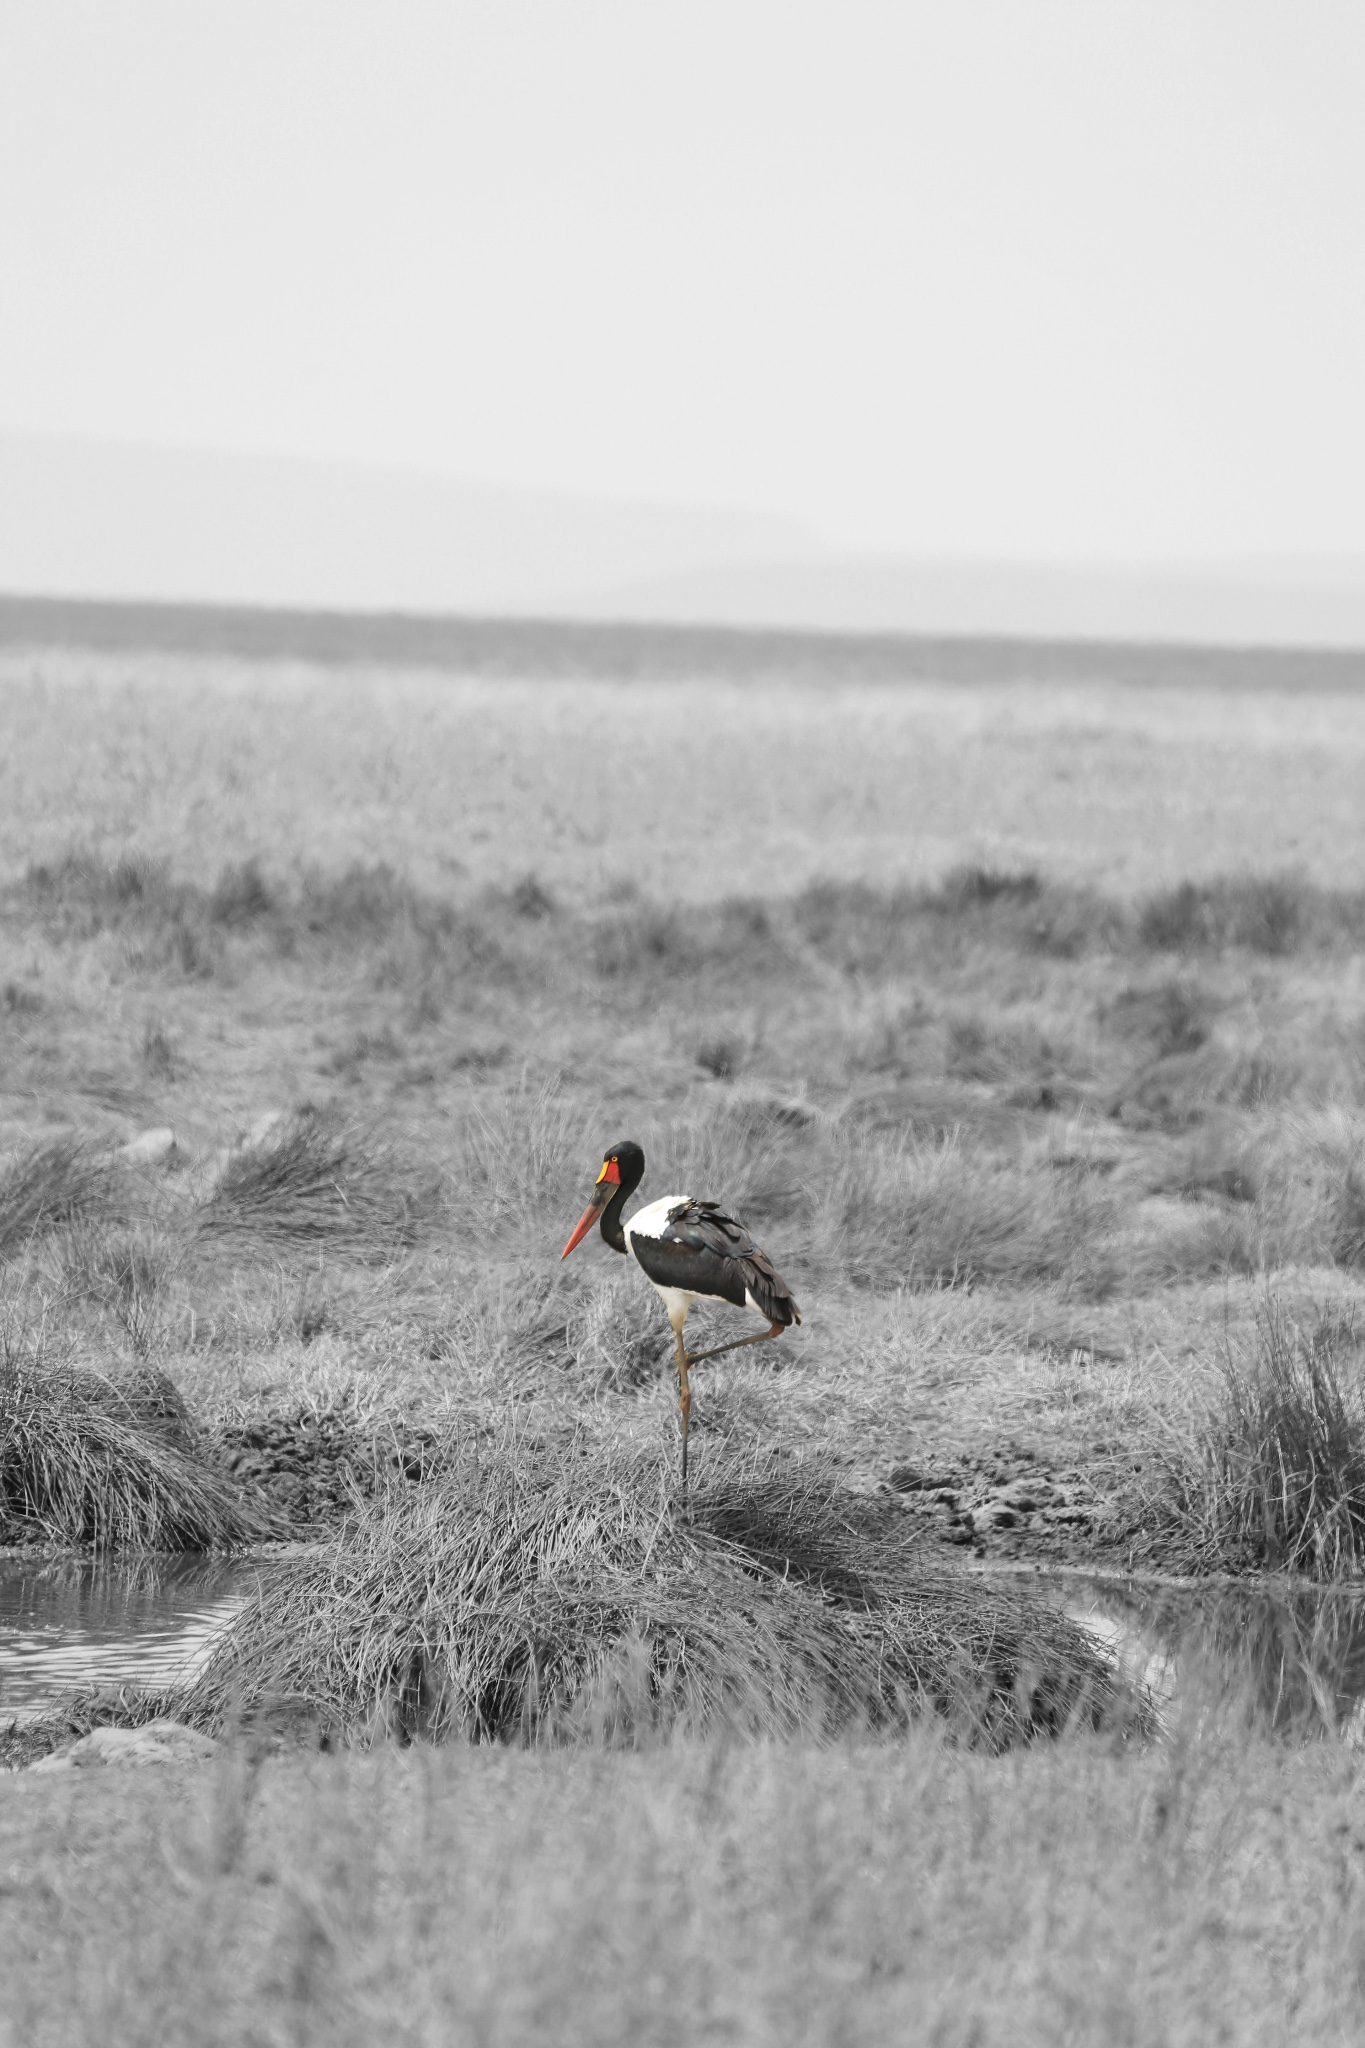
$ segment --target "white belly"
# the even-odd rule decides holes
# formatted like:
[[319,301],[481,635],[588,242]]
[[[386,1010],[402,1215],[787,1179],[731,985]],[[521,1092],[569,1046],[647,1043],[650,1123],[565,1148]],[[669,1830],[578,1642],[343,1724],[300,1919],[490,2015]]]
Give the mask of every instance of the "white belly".
[[656,1282],[651,1282],[663,1303],[671,1325],[676,1329],[680,1329],[692,1306],[700,1299],[706,1298],[686,1290],[662,1285]]

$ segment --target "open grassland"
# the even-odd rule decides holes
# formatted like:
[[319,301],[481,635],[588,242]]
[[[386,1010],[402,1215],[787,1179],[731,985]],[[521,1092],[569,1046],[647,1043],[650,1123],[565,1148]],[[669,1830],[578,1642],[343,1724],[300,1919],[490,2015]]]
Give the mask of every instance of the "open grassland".
[[[531,684],[32,652],[0,668],[0,1515],[9,1541],[236,1547],[267,1529],[313,1534],[183,1709],[230,1738],[179,1812],[154,1788],[16,1779],[0,1807],[22,1878],[5,1898],[29,1976],[14,2040],[131,2039],[148,2011],[171,2039],[531,2038],[705,2040],[906,2036],[952,2041],[1345,2039],[1357,1984],[1354,1765],[1338,1747],[1283,1752],[1210,1719],[1162,1746],[1066,1617],[963,1574],[967,1559],[1291,1570],[1341,1584],[1365,1565],[1365,699],[1118,690]],[[649,1195],[678,1187],[732,1202],[794,1286],[804,1326],[696,1374],[693,1512],[678,1501],[668,1327],[649,1288],[595,1240],[558,1262],[607,1141],[643,1143]],[[278,1695],[338,1734],[419,1738],[418,1753],[255,1762],[230,1729]],[[174,1882],[115,1895],[110,1848],[132,1832]],[[458,1731],[530,1744],[512,1756],[424,1743]],[[93,1922],[122,1960],[67,1967]],[[695,1346],[730,1333],[699,1310]],[[175,1146],[124,1149],[164,1125]]]
[[75,839],[110,862],[132,846],[207,885],[227,862],[254,852],[273,873],[387,863],[424,888],[511,882],[533,869],[565,900],[591,899],[626,882],[661,902],[786,894],[814,878],[921,883],[964,863],[1031,869],[1128,893],[1223,873],[1301,870],[1322,883],[1356,884],[1365,747],[1365,693],[1344,690],[1124,688],[1111,682],[947,685],[783,684],[775,679],[554,683],[217,659],[0,650],[5,748],[0,757],[0,869],[62,858]]

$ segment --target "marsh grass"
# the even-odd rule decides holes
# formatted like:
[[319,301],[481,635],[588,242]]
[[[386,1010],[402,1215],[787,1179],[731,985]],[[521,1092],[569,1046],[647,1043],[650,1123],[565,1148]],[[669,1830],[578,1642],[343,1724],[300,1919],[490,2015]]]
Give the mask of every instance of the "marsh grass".
[[1365,1390],[1361,1377],[1361,1344],[1352,1317],[1325,1311],[1306,1327],[1273,1295],[1259,1311],[1249,1354],[1225,1342],[1220,1359],[1220,1398],[1202,1423],[1194,1459],[1175,1471],[1175,1498],[1193,1553],[1209,1564],[1301,1573],[1316,1579],[1359,1578],[1365,1570]]
[[[88,851],[72,851],[59,861],[30,867],[16,895],[35,912],[51,936],[67,942],[114,937],[133,971],[211,980],[245,948],[288,958],[307,955],[324,960],[368,955],[378,985],[450,984],[466,971],[505,980],[517,970],[499,935],[507,905],[501,897],[465,903],[417,889],[386,863],[352,864],[335,875],[307,869],[291,885],[267,874],[258,860],[229,861],[210,886],[176,877],[168,863],[131,853],[110,862]],[[519,901],[533,901],[524,887]],[[534,921],[539,912],[520,912]]]
[[1130,904],[1091,889],[1055,882],[1030,869],[1013,872],[964,865],[934,885],[886,890],[863,884],[816,883],[808,887],[795,904],[796,924],[810,944],[850,973],[908,964],[927,946],[984,942],[1058,960],[1076,959],[1087,954],[1212,956],[1234,949],[1273,959],[1320,951],[1358,951],[1365,943],[1365,890],[1323,888],[1295,874],[1217,877],[1149,894]]
[[191,1695],[191,1711],[202,1722],[294,1701],[340,1729],[535,1742],[595,1737],[631,1744],[686,1730],[773,1738],[902,1725],[933,1709],[965,1736],[994,1743],[1141,1709],[1120,1699],[1108,1668],[1073,1624],[1032,1604],[1015,1605],[933,1565],[860,1520],[818,1477],[770,1462],[705,1480],[684,1509],[656,1453],[587,1439],[546,1452],[506,1431],[489,1441],[456,1437],[421,1489],[396,1491],[363,1513],[326,1552],[279,1575],[230,1633]]
[[[1111,1248],[1118,1210],[1112,1194],[1081,1160],[1056,1160],[1045,1150],[1029,1153],[1013,1127],[995,1145],[950,1122],[943,1134],[922,1135],[908,1116],[886,1129],[867,1129],[856,1112],[831,1117],[798,1100],[755,1094],[716,1102],[662,1132],[671,1178],[678,1186],[722,1187],[751,1227],[763,1229],[780,1268],[799,1267],[823,1283],[885,1290],[1050,1280],[1099,1297],[1111,1291],[1119,1269]],[[564,1161],[574,1156],[570,1131],[555,1152],[561,1214],[580,1191],[564,1187]],[[592,1161],[593,1131],[577,1136],[578,1154]]]
[[140,1358],[149,1358],[157,1349],[163,1335],[161,1314],[164,1295],[175,1269],[179,1250],[169,1235],[146,1223],[127,1229],[84,1218],[70,1224],[61,1247],[61,1279],[64,1287],[76,1291],[112,1316],[123,1331],[131,1350]]
[[1329,890],[1293,873],[1267,876],[1250,874],[1215,878],[1204,883],[1187,882],[1148,897],[1140,907],[1135,930],[1140,943],[1151,950],[1187,953],[1212,953],[1236,946],[1266,957],[1282,957],[1315,949],[1359,949],[1365,942],[1365,890],[1345,888]]
[[32,866],[25,877],[24,892],[51,932],[67,939],[92,940],[107,932],[121,940],[133,966],[194,978],[212,977],[221,959],[221,931],[211,912],[211,898],[193,884],[176,879],[168,864],[130,851],[111,863],[92,853],[73,850],[58,862]]
[[642,899],[609,910],[592,920],[590,959],[596,974],[609,985],[624,980],[669,983],[685,976],[724,977],[732,988],[759,984],[768,977],[786,978],[799,969],[804,948],[786,908],[750,899],[728,898],[713,906],[656,904]]
[[1054,1280],[1099,1298],[1113,1290],[1117,1268],[1107,1245],[1116,1217],[1112,1195],[1083,1168],[1003,1157],[954,1133],[940,1142],[847,1143],[813,1192],[818,1205],[812,1238],[827,1247],[826,1257],[856,1283],[935,1286]]
[[565,1348],[576,1369],[591,1384],[616,1393],[656,1384],[672,1370],[673,1350],[672,1334],[654,1292],[640,1288],[633,1273],[613,1274],[572,1300],[564,1326]]
[[1365,1264],[1365,1141],[1357,1114],[1334,1110],[1309,1113],[1230,1117],[1211,1115],[1165,1183],[1204,1203],[1194,1248],[1195,1264],[1245,1273],[1272,1271],[1296,1265],[1357,1270]]
[[[1032,871],[1010,874],[970,867],[953,870],[937,885],[886,889],[859,883],[817,882],[791,903],[794,930],[820,956],[846,973],[877,974],[917,964],[936,955],[986,947],[1066,960],[1094,950],[1125,951],[1133,945],[1134,930],[1125,906],[1090,892],[1052,882]],[[783,925],[769,909],[763,922],[781,932]],[[746,924],[753,925],[763,907],[752,906]]]
[[83,1138],[66,1136],[33,1146],[9,1162],[0,1173],[0,1261],[21,1254],[43,1236],[90,1214],[109,1202],[114,1172],[110,1161]]
[[353,1257],[382,1258],[411,1243],[440,1207],[439,1187],[433,1175],[421,1176],[372,1130],[361,1130],[332,1112],[298,1111],[253,1143],[233,1152],[197,1216],[197,1231],[203,1239],[250,1239],[267,1246],[305,1248],[323,1243],[344,1246]]
[[153,1370],[103,1375],[69,1357],[52,1356],[40,1331],[26,1332],[10,1323],[0,1334],[0,1526],[9,1534],[101,1550],[215,1550],[236,1548],[269,1532],[265,1519],[243,1503],[236,1489],[198,1455],[188,1415],[173,1386]]
[[[926,1385],[935,1427],[946,1426],[946,1378],[995,1388],[971,1404],[978,1431],[1043,1401],[1052,1423],[1028,1422],[1031,1445],[1053,1431],[1084,1450],[1086,1411],[1110,1395],[1057,1373],[1026,1397],[1003,1348],[980,1360],[935,1334],[882,1358],[873,1337],[899,1299],[982,1296],[999,1306],[1141,1300],[1140,1320],[1161,1320],[1164,1292],[1298,1264],[1359,1270],[1365,1213],[1355,1101],[1365,1087],[1365,1042],[1340,954],[1354,943],[1350,892],[1311,892],[1279,924],[1297,951],[1268,951],[1242,892],[1207,881],[1163,917],[1027,868],[963,866],[931,886],[830,881],[783,895],[662,903],[626,889],[582,899],[521,879],[425,887],[388,859],[289,872],[250,856],[193,885],[154,862],[73,857],[32,873],[0,906],[61,968],[44,1000],[45,1061],[25,1067],[26,1089],[87,1071],[103,1025],[79,991],[81,974],[137,989],[133,1016],[173,1016],[195,1059],[159,1021],[139,1065],[157,1083],[156,1116],[190,1128],[189,1169],[152,1177],[115,1163],[122,1132],[29,1150],[7,1173],[0,1241],[33,1256],[13,1284],[29,1303],[41,1297],[79,1355],[108,1340],[173,1367],[205,1420],[273,1403],[361,1401],[484,1427],[515,1408],[559,1440],[585,1408],[628,1434],[667,1381],[668,1332],[647,1287],[595,1245],[562,1270],[556,1258],[609,1138],[630,1134],[646,1144],[649,1198],[673,1185],[723,1198],[753,1230],[802,1299],[808,1325],[770,1358],[727,1362],[703,1388],[697,1420],[749,1445],[794,1428],[877,1485],[904,1457]],[[166,933],[192,927],[230,973],[159,1008],[152,1000]],[[263,1099],[301,1105],[231,1154],[210,1149]],[[226,1065],[189,1017],[199,1007],[222,1023]],[[342,1077],[348,1109],[307,1105]],[[820,1388],[856,1393],[852,1421]]]
[[533,872],[506,886],[446,895],[419,887],[387,862],[353,863],[336,874],[309,868],[291,882],[270,874],[257,858],[228,862],[209,886],[176,877],[166,863],[130,852],[111,862],[89,851],[72,851],[58,861],[32,866],[9,900],[35,912],[53,936],[71,942],[115,933],[141,968],[209,978],[223,965],[226,943],[262,938],[275,953],[317,952],[374,956],[381,985],[441,982],[448,990],[465,974],[505,987],[522,983],[549,954],[576,980],[585,966],[607,986],[721,974],[734,986],[804,975],[814,960],[846,976],[883,977],[984,948],[1064,962],[1095,955],[1134,959],[1173,954],[1185,962],[1239,952],[1265,959],[1358,952],[1365,944],[1365,890],[1323,887],[1292,873],[1216,877],[1126,901],[1025,871],[959,866],[935,884],[878,887],[867,882],[816,881],[786,900],[733,896],[712,903],[656,902],[639,895],[591,912],[566,910]]
[[557,1078],[538,1083],[524,1072],[491,1101],[476,1104],[461,1118],[457,1131],[449,1198],[462,1232],[478,1243],[513,1232],[522,1237],[543,1227],[552,1231],[562,1213],[590,1189],[606,1142],[591,1114]]

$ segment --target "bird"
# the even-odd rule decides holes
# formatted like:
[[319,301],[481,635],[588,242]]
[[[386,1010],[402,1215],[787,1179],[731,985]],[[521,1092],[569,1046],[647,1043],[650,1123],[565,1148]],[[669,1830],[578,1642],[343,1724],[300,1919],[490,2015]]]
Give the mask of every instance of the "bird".
[[[624,1205],[645,1176],[645,1154],[637,1142],[624,1140],[608,1148],[589,1203],[564,1248],[561,1259],[567,1258],[599,1220],[602,1239],[617,1253],[633,1256],[661,1297],[674,1335],[681,1425],[681,1483],[686,1488],[691,1399],[689,1373],[695,1365],[735,1349],[775,1339],[803,1319],[793,1295],[771,1261],[737,1220],[725,1213],[718,1203],[677,1194],[660,1197],[623,1222]],[[715,1300],[756,1311],[769,1319],[767,1330],[691,1355],[683,1342],[686,1319],[697,1300]]]

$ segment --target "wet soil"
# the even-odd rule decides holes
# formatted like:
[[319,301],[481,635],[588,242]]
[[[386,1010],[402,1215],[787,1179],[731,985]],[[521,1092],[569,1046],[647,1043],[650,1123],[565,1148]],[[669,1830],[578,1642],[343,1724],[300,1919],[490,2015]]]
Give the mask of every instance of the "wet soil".
[[219,1427],[208,1448],[211,1459],[282,1526],[295,1533],[328,1528],[393,1483],[419,1483],[431,1467],[437,1452],[438,1432],[415,1422],[394,1419],[381,1425],[364,1422],[346,1408],[265,1415]]
[[1115,1569],[1180,1569],[1185,1562],[1174,1533],[1162,1529],[1159,1516],[1144,1520],[1131,1479],[1120,1487],[1106,1483],[1110,1475],[1073,1467],[1050,1468],[1027,1451],[1013,1448],[997,1453],[954,1456],[920,1464],[899,1463],[881,1477],[879,1492],[924,1537],[982,1560]]

